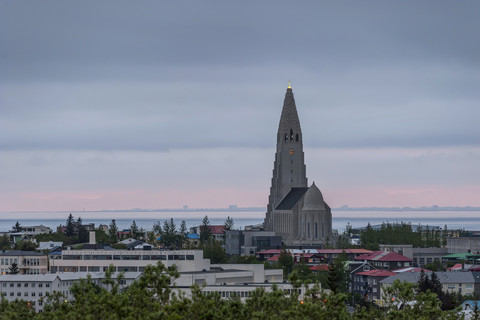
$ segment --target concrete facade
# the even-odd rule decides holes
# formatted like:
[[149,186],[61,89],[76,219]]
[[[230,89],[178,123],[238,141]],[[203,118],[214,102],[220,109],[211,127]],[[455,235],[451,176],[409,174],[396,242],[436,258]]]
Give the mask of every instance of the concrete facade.
[[447,249],[449,254],[456,253],[475,253],[480,252],[480,237],[454,237],[450,238],[447,238]]
[[203,251],[199,250],[65,250],[60,254],[49,254],[50,269],[50,273],[69,272],[104,272],[109,265],[113,265],[117,271],[132,272],[142,272],[147,265],[156,264],[160,261],[167,267],[176,265],[179,272],[188,271],[201,271],[210,268],[210,261],[203,258]]
[[[70,290],[74,283],[87,278],[88,275],[98,285],[107,288],[100,280],[105,279],[104,273],[88,273],[81,272],[77,273],[52,274],[34,275],[6,275],[0,277],[0,293],[6,300],[10,302],[17,299],[22,300],[27,300],[38,311],[43,310],[43,305],[40,300],[49,293],[58,292],[62,293],[67,301],[73,300],[73,296]],[[132,273],[128,272],[123,274],[123,277],[119,283],[120,289],[130,285],[134,281],[140,277],[141,273],[136,272]],[[115,273],[112,278],[116,279]]]
[[254,255],[258,251],[270,248],[282,248],[282,238],[273,231],[255,230],[227,230],[225,236],[225,245],[226,253],[230,255]]
[[14,263],[17,264],[20,275],[25,274],[44,274],[48,272],[47,255],[36,252],[15,250],[9,251],[4,250],[0,252],[0,275],[8,274],[10,266]]

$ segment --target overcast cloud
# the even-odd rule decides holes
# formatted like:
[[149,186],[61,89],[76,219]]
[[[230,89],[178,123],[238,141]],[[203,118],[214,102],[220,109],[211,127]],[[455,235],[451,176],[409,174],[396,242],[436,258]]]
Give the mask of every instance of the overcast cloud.
[[304,135],[309,180],[317,180],[330,205],[479,205],[480,120],[480,6],[477,2],[419,1],[303,1],[274,1],[227,3],[222,1],[76,1],[11,1],[0,2],[0,211],[103,209],[138,207],[178,207],[184,204],[208,207],[229,205],[265,206],[271,176],[277,127],[287,82],[291,79]]

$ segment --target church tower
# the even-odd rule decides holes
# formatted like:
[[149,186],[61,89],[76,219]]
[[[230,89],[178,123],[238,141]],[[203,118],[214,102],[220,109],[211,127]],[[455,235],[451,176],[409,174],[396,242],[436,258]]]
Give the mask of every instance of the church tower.
[[276,151],[269,200],[265,222],[265,226],[267,230],[273,230],[273,217],[272,212],[290,191],[294,187],[307,187],[306,168],[304,160],[303,141],[300,123],[291,86],[289,85],[285,97],[277,134],[277,138]]
[[274,231],[276,235],[282,236],[283,245],[306,248],[304,246],[319,247],[332,242],[332,216],[330,208],[323,198],[321,191],[314,183],[309,187],[306,175],[306,168],[304,159],[302,131],[291,86],[289,84],[285,97],[277,134],[276,151],[270,192],[264,226],[266,230]]

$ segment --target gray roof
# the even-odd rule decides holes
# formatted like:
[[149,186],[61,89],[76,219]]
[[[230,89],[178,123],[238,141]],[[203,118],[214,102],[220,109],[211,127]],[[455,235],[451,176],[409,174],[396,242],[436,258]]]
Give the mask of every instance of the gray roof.
[[[455,283],[475,283],[475,279],[472,272],[435,272],[439,280],[442,284]],[[396,280],[405,281],[409,283],[417,283],[420,277],[421,272],[404,272],[398,274],[394,276],[389,277],[380,281],[381,283],[386,284],[392,284]],[[425,275],[430,275],[431,273],[429,272]]]
[[[91,272],[66,272],[68,273],[48,274],[26,275],[18,275],[20,274],[12,275],[8,274],[0,277],[0,282],[8,281],[25,282],[50,282],[54,280],[58,277],[60,280],[65,281],[71,280],[72,281],[83,279],[86,279],[89,275],[93,279],[104,279],[106,275],[102,272],[97,273]],[[140,277],[142,273],[140,272],[123,272],[123,279],[136,279]],[[112,279],[116,279],[119,273],[112,273]]]
[[276,210],[290,210],[294,207],[307,191],[310,188],[306,187],[293,187],[290,191],[278,205],[275,209]]
[[46,254],[32,251],[11,250],[3,250],[1,251],[0,252],[0,256],[46,256]]

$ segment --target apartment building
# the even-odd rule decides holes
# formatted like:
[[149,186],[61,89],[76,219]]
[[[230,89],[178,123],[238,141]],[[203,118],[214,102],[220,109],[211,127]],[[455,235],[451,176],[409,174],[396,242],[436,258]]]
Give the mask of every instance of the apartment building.
[[64,250],[59,253],[49,253],[50,273],[71,272],[104,272],[111,264],[115,267],[116,271],[131,272],[142,272],[147,265],[154,264],[161,262],[167,267],[176,265],[179,272],[208,270],[210,267],[210,260],[203,258],[203,251],[199,250],[118,250],[114,249],[110,250],[105,249],[101,250],[88,249],[86,250]]
[[2,250],[0,253],[0,275],[4,275],[9,273],[9,269],[12,264],[17,264],[18,268],[19,274],[44,274],[48,272],[47,255],[36,252],[31,251],[9,250]]
[[[0,277],[0,294],[8,301],[13,301],[16,299],[28,301],[37,311],[43,310],[43,304],[41,300],[48,293],[59,292],[63,294],[66,301],[70,301],[74,298],[72,294],[71,289],[75,282],[85,279],[89,276],[98,285],[107,288],[102,282],[105,277],[104,273],[95,273],[79,272],[77,273],[49,274],[27,275],[4,275]],[[142,273],[136,272],[125,272],[120,282],[120,289],[127,287],[140,277]],[[116,278],[117,274],[113,274],[113,278]]]

